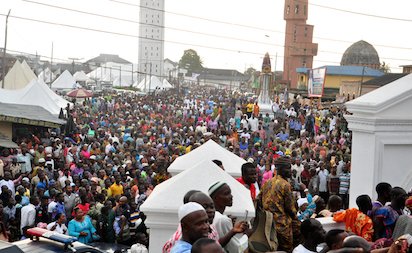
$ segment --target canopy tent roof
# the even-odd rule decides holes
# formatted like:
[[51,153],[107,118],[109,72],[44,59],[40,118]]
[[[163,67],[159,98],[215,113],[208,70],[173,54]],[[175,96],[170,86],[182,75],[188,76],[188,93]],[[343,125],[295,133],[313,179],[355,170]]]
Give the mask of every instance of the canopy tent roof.
[[[39,106],[45,109],[54,115],[58,115],[60,112],[60,108],[64,109],[69,102],[56,94],[43,82],[33,79],[24,89],[14,90],[10,90],[0,89],[0,102],[5,103]],[[29,108],[28,106],[25,107]]]
[[235,179],[211,161],[203,160],[196,164],[192,160],[192,166],[188,167],[185,171],[165,181],[156,187],[148,198],[141,207],[141,210],[146,213],[149,218],[150,216],[150,212],[163,213],[169,213],[176,214],[176,226],[178,222],[177,217],[178,208],[183,204],[183,196],[190,190],[199,190],[207,194],[209,187],[218,181],[221,181],[227,183],[231,189],[233,197],[233,206],[225,210],[225,213],[238,217],[244,217],[246,209],[248,212],[248,217],[251,218],[255,216],[255,209],[248,189],[246,188]]
[[33,79],[37,79],[36,75],[34,73],[30,68],[24,60],[22,65],[18,60],[17,60],[13,66],[6,75],[4,79],[4,88],[10,90],[22,89],[23,88],[27,86]]
[[68,70],[66,70],[51,84],[52,89],[64,89],[68,90],[75,89],[77,86],[76,81],[73,76],[72,76]]
[[56,75],[48,68],[45,69],[41,72],[40,73],[38,76],[38,80],[42,80],[41,81],[50,83],[54,81],[56,77]]
[[173,176],[189,168],[193,165],[194,161],[201,161],[206,160],[211,161],[216,159],[221,161],[226,172],[233,177],[241,177],[241,167],[246,161],[233,153],[222,147],[211,139],[205,143],[199,147],[186,154],[175,159],[175,161],[169,166],[168,170]]
[[163,83],[162,81],[163,85],[163,88],[168,89],[173,88],[173,86],[166,80],[168,79],[163,79]]
[[174,87],[170,84],[170,83],[166,81],[166,84],[165,82],[161,82],[156,76],[152,76],[150,79],[146,77],[145,77],[138,85],[136,81],[133,85],[133,87],[138,88],[142,91],[153,91],[157,89],[169,89]]
[[0,110],[0,120],[3,121],[31,125],[49,127],[58,127],[61,125],[67,123],[63,120],[59,119],[56,115],[52,115],[50,112],[39,106],[34,105],[30,106],[19,104],[1,103],[0,101],[0,106],[3,110]]
[[132,85],[134,80],[137,80],[137,74],[135,70],[137,69],[137,65],[127,64],[123,64],[112,62],[106,62],[92,71],[87,74],[89,80],[109,82],[112,82],[113,86],[122,87],[128,87]]
[[89,80],[89,78],[85,73],[84,71],[77,71],[73,76],[75,80],[76,81],[85,82]]

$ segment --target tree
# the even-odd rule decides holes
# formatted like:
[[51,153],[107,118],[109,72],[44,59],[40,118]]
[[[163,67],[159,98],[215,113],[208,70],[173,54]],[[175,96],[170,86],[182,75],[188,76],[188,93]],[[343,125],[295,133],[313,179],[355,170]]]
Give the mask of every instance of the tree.
[[188,75],[192,75],[192,73],[200,73],[203,68],[202,64],[203,64],[201,59],[200,57],[195,50],[191,49],[189,49],[184,51],[184,53],[179,62],[179,68],[182,68],[188,70]]
[[380,67],[380,70],[386,74],[386,73],[390,73],[391,71],[389,64],[388,64],[384,62],[383,62]]
[[254,74],[255,74],[256,71],[257,70],[252,67],[250,67],[243,73],[247,76],[250,77]]

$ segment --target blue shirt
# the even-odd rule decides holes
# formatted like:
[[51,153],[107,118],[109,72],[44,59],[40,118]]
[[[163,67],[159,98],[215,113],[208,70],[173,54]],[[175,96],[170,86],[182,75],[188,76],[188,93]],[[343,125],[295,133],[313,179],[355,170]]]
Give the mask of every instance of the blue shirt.
[[192,245],[184,241],[180,240],[178,240],[172,248],[170,252],[171,253],[190,253],[191,251]]

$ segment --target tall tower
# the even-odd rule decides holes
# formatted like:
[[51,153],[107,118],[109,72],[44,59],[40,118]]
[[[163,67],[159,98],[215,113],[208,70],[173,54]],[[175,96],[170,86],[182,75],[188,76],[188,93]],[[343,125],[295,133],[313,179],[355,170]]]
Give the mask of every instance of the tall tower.
[[148,75],[157,76],[162,81],[163,76],[164,44],[164,0],[140,0],[140,17],[139,36],[138,71],[140,72],[139,77],[139,82],[146,77],[144,73]]
[[316,43],[312,43],[313,35],[313,26],[306,24],[308,16],[308,0],[285,0],[284,13],[284,18],[286,21],[286,28],[284,54],[284,63],[283,80],[288,81],[289,88],[297,88],[298,84],[296,68],[303,67],[312,68],[313,61],[313,57],[317,55],[318,46]]

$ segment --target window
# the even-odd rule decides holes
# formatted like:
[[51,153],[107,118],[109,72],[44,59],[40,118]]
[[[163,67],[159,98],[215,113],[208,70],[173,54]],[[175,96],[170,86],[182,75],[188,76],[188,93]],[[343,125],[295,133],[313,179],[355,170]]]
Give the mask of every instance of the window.
[[299,5],[296,5],[295,8],[295,14],[298,14],[299,12]]
[[290,5],[288,5],[286,10],[286,14],[289,14],[290,12]]
[[306,17],[307,13],[307,7],[308,6],[304,5],[304,14]]

